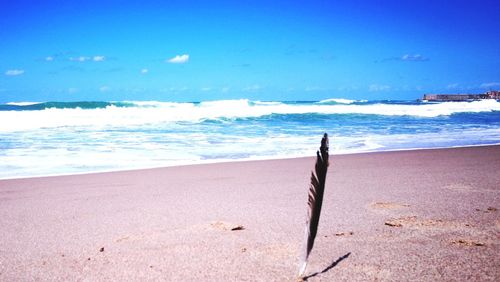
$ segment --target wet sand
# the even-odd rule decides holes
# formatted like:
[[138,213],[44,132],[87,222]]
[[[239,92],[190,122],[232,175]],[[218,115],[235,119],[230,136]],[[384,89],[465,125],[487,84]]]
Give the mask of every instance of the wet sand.
[[[314,163],[314,157],[293,159],[225,163],[82,175],[11,180],[0,181],[0,281],[123,281],[161,280],[166,281],[295,281],[304,232],[309,175]],[[500,281],[500,215],[500,146],[374,153],[332,156],[318,233],[306,273],[308,281]]]

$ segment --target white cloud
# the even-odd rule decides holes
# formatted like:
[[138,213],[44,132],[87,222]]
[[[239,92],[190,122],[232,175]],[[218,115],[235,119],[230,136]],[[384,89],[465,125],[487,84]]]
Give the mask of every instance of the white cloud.
[[93,59],[95,62],[100,62],[105,60],[105,56],[94,56]]
[[25,71],[23,70],[14,69],[12,70],[7,70],[5,73],[5,75],[10,76],[16,76],[24,74]]
[[419,54],[413,54],[415,55],[408,54],[404,54],[400,59],[403,61],[428,61],[429,59]]
[[259,85],[255,84],[255,85],[248,86],[242,89],[244,91],[251,92],[256,91],[258,91],[263,88]]
[[227,87],[224,87],[220,90],[224,93],[225,93],[229,91],[230,89],[230,87],[226,86]]
[[391,89],[391,87],[387,85],[371,84],[369,87],[369,91],[372,92],[387,91]]
[[70,57],[69,61],[70,60],[71,61],[84,62],[90,60],[90,58],[88,57],[82,56],[78,56],[80,57]]
[[450,84],[445,87],[448,89],[455,89],[459,88],[459,84],[457,83],[452,83],[454,84]]
[[212,89],[209,87],[205,87],[201,88],[201,91],[209,91]]
[[79,89],[77,88],[68,88],[68,93],[73,94],[79,92]]
[[188,62],[189,58],[189,56],[188,54],[184,54],[182,55],[176,55],[176,56],[172,58],[167,60],[167,62],[171,63],[175,63],[180,64]]
[[396,57],[393,57],[385,58],[379,61],[375,61],[378,62],[385,62],[396,61],[415,62],[422,62],[429,61],[430,59],[420,54],[404,54],[404,55]]
[[81,62],[92,61],[96,62],[100,62],[105,61],[106,57],[105,56],[97,55],[96,56],[90,57],[86,56],[70,57],[69,59],[70,61]]
[[99,88],[99,91],[102,92],[107,92],[111,90],[112,89],[108,86],[103,86]]
[[49,56],[44,59],[47,61],[53,61],[54,59],[54,57],[53,56]]
[[146,68],[142,68],[144,69],[141,69],[140,73],[141,71],[141,74],[146,74],[150,71]]
[[486,89],[491,88],[500,87],[500,83],[498,82],[490,82],[486,83],[482,83],[480,86],[480,88],[488,88]]

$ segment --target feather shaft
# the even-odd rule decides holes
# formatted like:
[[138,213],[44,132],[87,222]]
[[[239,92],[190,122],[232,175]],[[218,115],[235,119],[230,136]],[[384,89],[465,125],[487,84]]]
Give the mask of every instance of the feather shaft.
[[328,135],[325,133],[322,139],[320,149],[317,153],[316,164],[315,162],[314,172],[311,172],[311,182],[309,186],[308,201],[308,212],[305,233],[304,250],[301,258],[299,272],[299,277],[302,277],[306,269],[309,255],[313,247],[318,228],[323,199],[327,171],[329,164],[329,144]]

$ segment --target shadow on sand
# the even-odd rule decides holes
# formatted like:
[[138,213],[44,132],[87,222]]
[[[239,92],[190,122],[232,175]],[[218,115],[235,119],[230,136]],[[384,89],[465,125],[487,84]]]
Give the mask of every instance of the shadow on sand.
[[307,281],[310,278],[314,277],[318,275],[326,272],[333,268],[343,260],[347,258],[348,258],[351,253],[350,252],[339,258],[333,262],[323,270],[304,277],[302,279],[303,281]]

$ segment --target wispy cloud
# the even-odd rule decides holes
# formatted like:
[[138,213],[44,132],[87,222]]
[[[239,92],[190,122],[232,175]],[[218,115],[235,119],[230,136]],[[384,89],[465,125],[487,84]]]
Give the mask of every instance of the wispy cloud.
[[140,73],[142,74],[146,74],[150,71],[146,68],[142,68],[144,69],[141,69]]
[[488,89],[491,88],[500,87],[500,82],[488,82],[486,83],[482,83],[480,86],[480,88],[484,88]]
[[90,60],[90,57],[80,56],[78,57],[70,57],[69,60],[71,61],[84,62]]
[[107,86],[101,86],[99,89],[100,92],[107,92],[111,90],[111,87]]
[[25,71],[24,70],[14,69],[12,70],[7,70],[5,73],[5,75],[10,76],[16,76],[24,74]]
[[88,61],[101,62],[105,61],[106,57],[101,55],[98,55],[94,56],[90,56],[92,57],[86,56],[70,57],[69,59],[70,61],[79,62],[86,62]]
[[428,61],[430,59],[419,54],[413,54],[415,55],[409,54],[404,54],[400,59],[400,60],[405,61],[420,61],[420,62],[424,61]]
[[189,59],[189,55],[188,54],[185,54],[181,55],[177,55],[174,57],[167,60],[168,63],[180,64],[187,63]]
[[60,54],[52,54],[54,55],[50,55],[43,58],[37,59],[37,61],[53,62],[54,61],[60,57],[62,55]]
[[77,88],[68,88],[68,93],[73,94],[79,92],[79,89]]
[[213,89],[210,87],[203,87],[199,90],[206,92],[206,91],[210,91]]
[[458,83],[451,83],[453,84],[448,84],[446,87],[446,89],[456,89],[460,88]]
[[255,85],[248,86],[242,89],[244,91],[249,92],[253,92],[261,90],[263,88],[259,85],[257,84],[253,84]]
[[97,62],[101,62],[105,60],[105,56],[102,56],[98,55],[100,56],[95,56],[93,57],[93,61]]
[[374,92],[387,91],[391,89],[391,86],[386,85],[372,84],[371,84],[368,89],[370,92]]
[[221,90],[223,93],[227,93],[231,88],[228,86],[226,86],[221,89]]
[[393,57],[385,58],[379,61],[374,61],[377,62],[385,62],[394,61],[413,62],[422,62],[429,61],[430,59],[420,54],[404,54],[404,55],[397,57]]
[[[77,56],[74,52],[70,51],[66,51],[62,52],[57,52],[49,55],[43,58],[37,59],[40,61],[52,62],[57,61],[63,60],[78,61],[83,60],[83,61],[87,60],[88,57],[84,56]],[[79,58],[82,57],[83,59]]]

